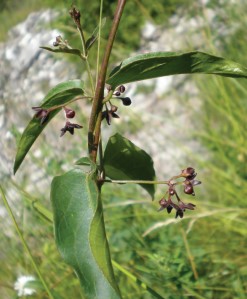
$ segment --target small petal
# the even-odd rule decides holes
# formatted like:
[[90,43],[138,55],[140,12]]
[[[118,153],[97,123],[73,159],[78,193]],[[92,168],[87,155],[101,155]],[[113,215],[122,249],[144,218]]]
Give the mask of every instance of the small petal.
[[65,125],[61,130],[62,132],[60,136],[61,138],[67,131],[72,135],[74,134],[74,130],[75,128],[78,129],[83,128],[83,126],[76,124],[68,122],[67,121]]
[[200,184],[203,182],[196,180],[192,180],[189,182],[193,185],[191,186],[195,186]]
[[177,217],[183,218],[183,214],[184,214],[183,210],[179,209],[176,211],[176,214],[175,218],[179,218]]
[[170,214],[173,208],[170,204],[167,208],[168,215],[169,214]]
[[113,118],[120,118],[115,112],[111,112]]

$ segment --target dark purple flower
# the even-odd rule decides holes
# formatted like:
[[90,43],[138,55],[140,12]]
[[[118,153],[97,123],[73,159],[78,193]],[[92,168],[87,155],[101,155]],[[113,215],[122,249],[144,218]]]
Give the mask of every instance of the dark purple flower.
[[107,124],[110,125],[111,125],[111,119],[114,118],[121,118],[112,110],[106,110],[102,112],[102,120],[105,119],[106,119]]
[[42,125],[48,120],[49,116],[49,111],[46,109],[41,108],[43,107],[32,107],[33,110],[36,111],[35,117],[40,119],[40,124]]
[[166,208],[169,215],[169,212],[170,214],[173,208],[177,210],[180,209],[179,206],[172,201],[171,198],[168,198],[168,200],[164,199],[166,198],[162,198],[159,202],[160,206],[161,206],[159,210],[157,211],[161,211]]
[[65,125],[61,130],[62,132],[60,136],[61,137],[68,131],[69,133],[73,135],[74,133],[74,129],[79,129],[83,127],[80,125],[71,123],[67,121]]
[[179,203],[180,210],[181,208],[184,212],[186,209],[193,210],[194,210],[196,206],[197,205],[195,205],[191,203],[189,203],[187,204],[181,201]]
[[179,209],[177,209],[176,213],[175,218],[179,218],[177,217],[183,218],[184,212],[183,210]]
[[181,175],[182,176],[190,180],[192,180],[196,177],[197,173],[195,173],[195,169],[191,167],[187,167],[186,169],[182,170]]
[[186,179],[183,183],[184,187],[184,193],[193,195],[194,196],[195,196],[194,189],[193,187],[198,185],[201,184],[201,181],[195,180],[193,179],[191,180],[187,178]]
[[69,12],[70,15],[74,21],[77,27],[79,28],[81,27],[80,20],[81,15],[79,10],[77,10],[74,6]]
[[179,200],[178,204],[176,204],[172,201],[171,197],[170,199],[169,197],[167,201],[165,198],[162,198],[159,202],[160,206],[161,206],[159,210],[157,211],[163,211],[161,210],[167,209],[168,214],[172,212],[173,207],[176,211],[175,219],[176,218],[178,217],[183,218],[184,213],[186,209],[193,210],[195,209],[195,205],[190,203],[187,204]]

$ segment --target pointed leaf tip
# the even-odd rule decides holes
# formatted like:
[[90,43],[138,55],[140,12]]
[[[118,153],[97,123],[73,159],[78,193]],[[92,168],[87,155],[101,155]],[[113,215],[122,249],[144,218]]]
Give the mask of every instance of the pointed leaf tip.
[[137,55],[129,58],[123,61],[116,67],[112,70],[106,82],[114,88],[122,84],[164,76],[180,74],[191,74],[195,73],[210,74],[236,78],[247,78],[247,68],[233,61],[206,53],[197,51],[192,52],[183,53],[173,52],[156,52]]

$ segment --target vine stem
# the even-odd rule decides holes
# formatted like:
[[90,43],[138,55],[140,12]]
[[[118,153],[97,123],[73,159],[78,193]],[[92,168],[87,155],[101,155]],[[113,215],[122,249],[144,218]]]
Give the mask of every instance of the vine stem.
[[104,179],[106,180],[102,180],[102,182],[107,183],[125,184],[150,184],[154,185],[159,184],[166,184],[166,185],[170,183],[170,181],[156,181],[140,180],[116,180]]
[[94,93],[95,87],[94,89],[94,84],[92,75],[91,70],[88,59],[86,47],[86,43],[83,31],[80,25],[79,27],[77,23],[77,29],[79,33],[81,39],[83,54],[84,58],[81,60],[85,61],[87,71],[89,78],[92,93]]
[[102,103],[104,96],[104,89],[107,69],[111,52],[117,31],[120,21],[126,2],[126,0],[118,0],[118,2],[114,18],[108,39],[100,71],[98,78],[95,92],[95,96],[92,104],[92,108],[89,122],[88,139],[88,148],[90,157],[93,162],[96,162],[97,156],[98,146],[100,138],[100,131],[102,115]]
[[99,25],[98,39],[97,50],[97,54],[96,71],[96,82],[98,81],[99,69],[100,50],[101,40],[102,19],[103,5],[103,0],[101,0],[100,3],[100,8]]
[[3,190],[1,184],[0,186],[0,190],[4,204],[11,218],[17,232],[19,236],[23,246],[28,254],[32,264],[36,272],[48,295],[50,299],[54,299],[54,298],[51,292],[42,275],[37,264],[36,263],[28,246],[19,227],[17,223],[14,215],[8,203],[7,198],[6,198]]

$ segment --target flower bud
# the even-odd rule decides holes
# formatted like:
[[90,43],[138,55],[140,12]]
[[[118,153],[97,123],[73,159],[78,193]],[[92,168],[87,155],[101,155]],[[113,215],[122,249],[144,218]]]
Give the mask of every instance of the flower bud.
[[124,106],[128,106],[132,104],[130,103],[132,103],[130,98],[128,97],[124,97],[126,98],[121,98],[122,102]]
[[184,187],[184,193],[193,195],[194,196],[195,195],[194,190],[192,184],[186,184]]
[[169,193],[172,197],[175,193],[175,191],[173,186],[170,186],[169,189]]
[[120,93],[124,93],[125,91],[125,86],[124,85],[120,85],[117,89]]
[[111,105],[111,110],[112,112],[116,112],[118,109],[118,107],[114,105]]
[[65,111],[66,118],[73,118],[75,115],[75,111],[69,108],[64,107],[64,111]]

